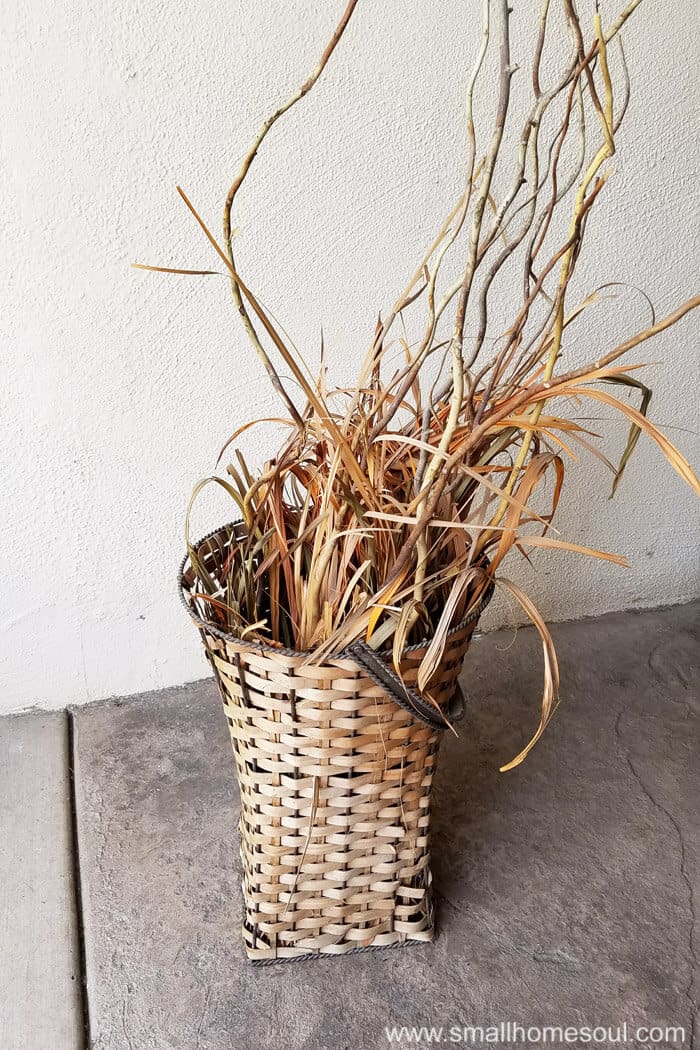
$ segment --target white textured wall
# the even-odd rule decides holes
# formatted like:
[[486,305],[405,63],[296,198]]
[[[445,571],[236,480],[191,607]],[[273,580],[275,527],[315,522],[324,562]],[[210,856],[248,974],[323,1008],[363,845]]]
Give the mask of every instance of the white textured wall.
[[[227,185],[262,118],[308,74],[327,39],[344,0],[233,0],[90,3],[85,0],[6,0],[1,26],[3,283],[0,442],[3,466],[1,710],[60,705],[180,683],[206,674],[194,633],[176,600],[174,577],[182,546],[183,509],[193,481],[211,470],[221,439],[251,414],[276,413],[277,405],[232,315],[225,284],[142,275],[127,268],[132,259],[209,266],[213,257],[173,192],[180,181],[216,229]],[[391,300],[455,196],[459,182],[463,85],[476,40],[477,0],[361,0],[350,29],[318,87],[271,136],[240,202],[240,252],[249,281],[304,347],[317,349],[320,324],[339,375],[349,378],[381,308]],[[620,144],[619,169],[592,227],[591,286],[610,278],[644,286],[664,312],[692,293],[698,277],[692,238],[698,219],[698,147],[692,130],[699,62],[694,4],[645,0],[626,36],[636,93]],[[545,615],[552,619],[688,599],[698,584],[697,504],[644,438],[615,501],[607,501],[608,480],[599,468],[573,475],[558,522],[564,537],[630,554],[632,570],[539,552],[524,578]],[[697,330],[691,318],[645,351],[655,392],[653,412],[688,456],[698,461]],[[632,330],[637,304],[625,301],[615,332]],[[223,502],[200,514],[200,528],[231,514]],[[515,3],[519,24],[535,19],[536,0]],[[517,611],[495,603],[488,622],[513,622]],[[610,448],[620,450],[625,428],[609,426]],[[246,446],[253,456],[263,454],[263,433]]]

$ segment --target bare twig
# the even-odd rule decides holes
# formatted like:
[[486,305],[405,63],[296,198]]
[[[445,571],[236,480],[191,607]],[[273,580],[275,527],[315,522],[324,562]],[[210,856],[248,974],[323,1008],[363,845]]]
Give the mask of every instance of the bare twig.
[[[227,195],[224,207],[223,220],[224,245],[229,262],[234,266],[232,227],[232,208],[236,197],[265,138],[275,123],[309,92],[321,75],[341,38],[356,7],[358,0],[349,0],[342,17],[314,70],[297,91],[266,120],[257,134]],[[276,390],[283,400],[298,426],[303,427],[301,416],[286,392],[261,342],[246,306],[237,281],[232,275],[231,285],[234,302],[246,332],[258,356],[262,362]]]

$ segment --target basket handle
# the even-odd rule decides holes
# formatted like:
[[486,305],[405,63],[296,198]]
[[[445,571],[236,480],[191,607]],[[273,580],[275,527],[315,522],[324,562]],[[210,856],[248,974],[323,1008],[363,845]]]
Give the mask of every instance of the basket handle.
[[413,715],[435,730],[444,730],[463,717],[465,708],[463,691],[457,682],[454,693],[445,713],[428,702],[414,690],[407,686],[383,659],[366,643],[358,641],[348,647],[342,655],[352,657],[369,677],[389,693],[399,706]]

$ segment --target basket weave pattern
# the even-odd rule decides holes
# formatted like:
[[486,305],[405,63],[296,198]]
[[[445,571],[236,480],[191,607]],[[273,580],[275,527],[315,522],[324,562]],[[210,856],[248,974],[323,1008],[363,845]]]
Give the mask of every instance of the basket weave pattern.
[[[245,912],[243,935],[247,955],[254,960],[291,958],[311,954],[340,954],[357,948],[387,946],[409,940],[432,940],[434,928],[429,861],[430,796],[441,733],[405,711],[349,657],[314,663],[310,655],[246,643],[209,626],[195,605],[196,579],[191,567],[183,573],[182,590],[198,625],[220,689],[235,756],[241,799],[240,834]],[[451,699],[476,620],[450,633],[442,664],[431,684],[431,695],[443,705]],[[425,647],[407,649],[400,670],[408,686],[414,686]],[[222,553],[220,539],[209,539],[197,550],[211,572]]]

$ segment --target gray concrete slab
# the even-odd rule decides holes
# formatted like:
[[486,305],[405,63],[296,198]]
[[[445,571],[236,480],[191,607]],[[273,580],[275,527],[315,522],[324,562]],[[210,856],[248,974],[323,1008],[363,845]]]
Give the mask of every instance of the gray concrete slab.
[[29,714],[0,719],[0,1049],[5,1050],[82,1050],[84,1039],[73,864],[66,714]]
[[77,776],[90,1014],[95,1050],[243,1050],[282,1046],[291,1050],[368,1050],[388,1046],[385,1025],[419,1025],[450,1026],[489,1025],[509,1021],[532,1025],[684,1025],[689,1046],[698,993],[696,916],[700,857],[696,776],[700,738],[700,605],[660,611],[620,614],[554,627],[562,674],[562,704],[547,734],[525,765],[509,775],[498,774],[497,765],[516,753],[535,724],[541,668],[536,635],[530,630],[495,633],[475,641],[463,679],[470,709],[458,740],[445,740],[434,806],[434,869],[439,896],[440,936],[433,944],[255,969],[243,958],[239,935],[241,897],[235,826],[238,809],[227,732],[213,685],[205,683],[122,702],[95,705],[76,711]]

